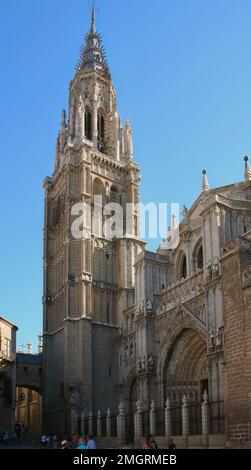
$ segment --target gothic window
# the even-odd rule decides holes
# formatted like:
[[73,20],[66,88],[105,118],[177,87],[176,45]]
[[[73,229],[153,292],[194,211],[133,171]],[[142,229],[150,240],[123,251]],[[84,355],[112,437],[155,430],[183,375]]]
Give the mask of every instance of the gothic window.
[[100,151],[104,150],[104,146],[105,130],[105,124],[104,117],[101,111],[98,111],[97,125],[98,137],[98,148]]
[[85,138],[89,139],[87,140],[92,140],[92,116],[91,112],[89,108],[86,108],[85,111]]
[[201,245],[198,251],[197,258],[197,265],[198,269],[203,269],[203,250],[202,245]]
[[204,262],[203,255],[203,250],[202,239],[200,238],[196,244],[194,249],[193,252],[192,260],[193,268],[193,272],[197,272],[199,270],[203,269]]
[[182,256],[181,265],[180,274],[180,278],[184,278],[184,280],[187,276],[187,260],[185,254]]

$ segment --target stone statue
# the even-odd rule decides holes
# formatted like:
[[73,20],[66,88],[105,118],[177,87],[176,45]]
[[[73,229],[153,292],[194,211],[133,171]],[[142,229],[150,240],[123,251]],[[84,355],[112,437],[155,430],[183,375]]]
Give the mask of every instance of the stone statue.
[[150,300],[148,299],[147,298],[146,305],[147,310],[152,310],[152,304]]
[[207,267],[207,281],[210,281],[212,278],[212,267],[210,263]]
[[217,348],[220,348],[222,345],[222,334],[219,328],[218,328],[215,340],[215,344]]
[[207,403],[208,401],[208,394],[206,390],[204,390],[204,392],[202,396],[203,400],[203,403]]
[[213,277],[218,277],[219,273],[219,261],[217,256],[214,261],[214,264],[212,269],[212,273]]
[[70,403],[72,406],[75,405],[76,393],[76,391],[74,387],[71,387],[70,392]]
[[183,208],[183,212],[182,210],[183,216],[185,221],[187,222],[189,221],[188,210],[186,206],[184,204]]
[[213,332],[211,332],[209,339],[209,346],[210,350],[214,350],[215,348],[215,338]]
[[108,184],[106,184],[105,191],[107,197],[110,198],[110,188]]
[[144,301],[142,301],[139,305],[139,313],[144,313]]
[[154,368],[154,359],[152,355],[150,354],[148,357],[148,367],[151,372]]

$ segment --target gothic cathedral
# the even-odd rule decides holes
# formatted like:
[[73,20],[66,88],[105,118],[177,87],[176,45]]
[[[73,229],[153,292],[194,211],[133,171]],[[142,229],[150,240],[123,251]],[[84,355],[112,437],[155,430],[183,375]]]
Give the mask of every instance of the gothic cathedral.
[[[93,8],[90,32],[86,36],[75,75],[70,85],[68,120],[64,110],[57,142],[54,175],[45,179],[44,266],[44,334],[43,373],[44,423],[46,432],[66,434],[74,430],[73,420],[109,413],[116,416],[120,402],[127,417],[128,433],[133,433],[134,413],[156,413],[157,434],[164,432],[164,410],[171,410],[170,433],[179,436],[184,432],[183,408],[189,406],[189,434],[200,435],[206,432],[201,419],[201,404],[208,406],[210,418],[206,434],[225,437],[228,442],[250,441],[251,389],[251,170],[246,156],[243,181],[218,188],[210,189],[206,172],[203,172],[202,191],[189,210],[184,208],[179,230],[178,246],[172,250],[159,248],[156,253],[147,251],[145,242],[140,239],[138,206],[139,200],[140,169],[133,159],[132,131],[130,123],[126,122],[124,130],[117,112],[116,96],[101,39],[95,28],[95,13]],[[105,207],[116,202],[123,210],[120,236],[107,236]],[[128,217],[126,209],[129,202],[133,208]],[[75,226],[82,236],[75,236]]]

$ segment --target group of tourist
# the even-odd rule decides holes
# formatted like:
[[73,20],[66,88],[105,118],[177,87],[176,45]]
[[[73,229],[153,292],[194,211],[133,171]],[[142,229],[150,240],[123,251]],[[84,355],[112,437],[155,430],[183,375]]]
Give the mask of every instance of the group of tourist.
[[41,443],[43,447],[50,448],[59,449],[57,448],[66,449],[96,449],[96,444],[94,440],[93,436],[91,433],[87,433],[86,437],[84,438],[81,434],[75,433],[74,433],[71,440],[63,440],[60,442],[58,437],[56,435],[52,436],[51,436],[44,434],[41,437]]
[[77,433],[73,434],[71,442],[64,440],[61,443],[61,449],[81,449],[96,449],[96,443],[92,434],[88,432],[85,438],[81,435]]
[[[144,449],[151,449],[155,450],[159,448],[158,447],[157,443],[153,434],[150,434],[146,436],[144,443],[142,447]],[[169,450],[172,450],[176,448],[176,446],[172,438],[170,438],[168,442],[168,446]]]
[[[52,439],[48,436],[44,435],[41,438],[43,446],[50,447],[51,440],[54,444],[53,448],[70,449],[76,450],[87,449],[96,449],[96,443],[92,434],[88,432],[84,438],[81,434],[75,433],[72,435],[72,439],[70,441],[66,440],[62,440],[61,445],[62,446],[58,445],[58,441],[57,436],[53,436]],[[150,449],[154,450],[158,449],[157,443],[153,434],[146,435],[146,437],[142,447],[144,449]],[[171,451],[177,447],[171,437],[168,442],[168,447]]]

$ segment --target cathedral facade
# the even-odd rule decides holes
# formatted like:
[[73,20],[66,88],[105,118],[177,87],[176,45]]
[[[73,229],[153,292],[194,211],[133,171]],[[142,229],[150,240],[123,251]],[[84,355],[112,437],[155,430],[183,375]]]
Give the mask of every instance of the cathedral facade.
[[[249,283],[251,259],[251,174],[248,160],[245,161],[245,177],[243,182],[210,190],[205,170],[203,174],[202,191],[189,211],[184,207],[177,247],[171,251],[161,245],[156,253],[147,251],[139,232],[140,168],[133,160],[132,131],[128,120],[123,130],[117,111],[116,96],[101,39],[95,28],[95,12],[93,11],[90,31],[86,36],[76,73],[70,85],[68,120],[63,110],[61,128],[57,141],[54,175],[45,179],[44,272],[44,343],[43,360],[44,388],[44,420],[46,431],[54,433],[69,433],[72,429],[72,410],[79,417],[109,410],[115,414],[119,403],[124,403],[129,430],[138,405],[145,411],[153,400],[157,410],[163,410],[168,399],[173,407],[173,434],[181,432],[181,407],[185,400],[190,403],[191,432],[200,434],[200,409],[202,396],[207,396],[210,407],[210,433],[227,435],[230,440],[249,440],[251,381],[248,365],[250,361],[251,324],[249,318],[251,311],[251,288]],[[120,236],[108,237],[105,223],[106,215],[103,208],[118,203],[126,215],[127,203],[133,208],[127,217],[123,216]],[[72,228],[79,219],[78,230],[83,236],[76,236]],[[99,195],[98,210],[94,199]]]

